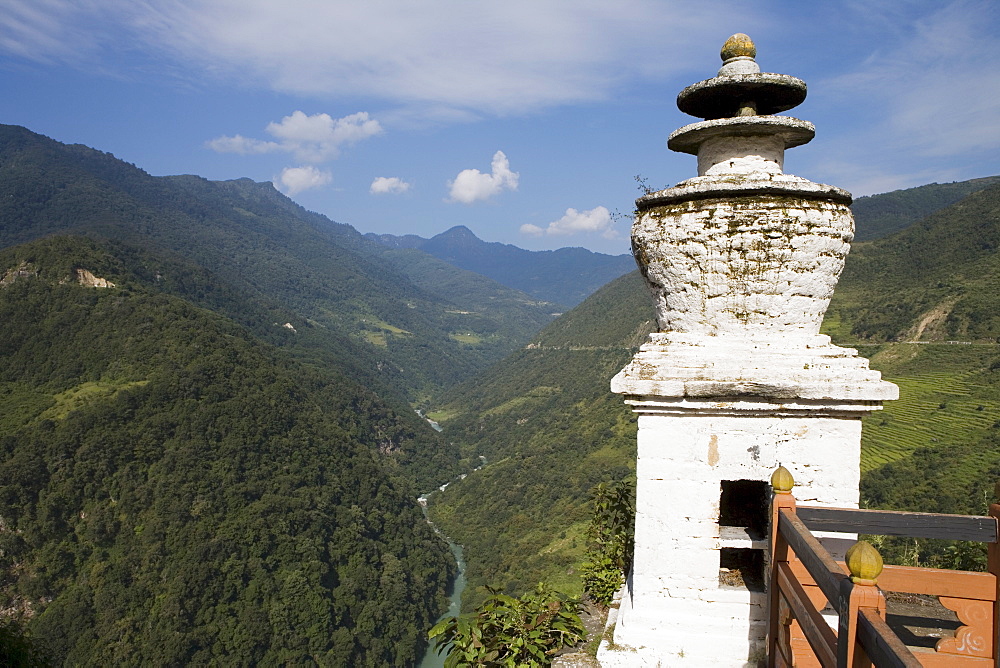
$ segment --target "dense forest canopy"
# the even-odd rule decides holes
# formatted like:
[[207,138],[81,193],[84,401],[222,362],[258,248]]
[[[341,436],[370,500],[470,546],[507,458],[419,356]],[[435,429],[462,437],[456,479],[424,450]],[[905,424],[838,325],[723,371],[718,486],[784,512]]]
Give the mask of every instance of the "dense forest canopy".
[[411,665],[426,643],[425,632],[440,610],[455,563],[445,544],[422,519],[415,497],[471,467],[412,409],[527,341],[562,308],[416,251],[393,250],[295,204],[271,187],[244,179],[220,183],[193,176],[154,177],[103,152],[56,142],[16,126],[0,128],[0,296],[1,416],[0,538],[5,569],[0,596],[57,661],[72,663],[318,663],[324,665]]
[[[83,238],[59,237],[0,252],[0,392],[6,409],[0,418],[0,503],[4,608],[25,611],[34,637],[53,655],[70,664],[132,665],[225,662],[238,664],[409,665],[423,648],[425,629],[438,615],[453,567],[447,546],[429,529],[413,499],[418,490],[406,468],[425,455],[432,461],[447,450],[430,428],[415,429],[372,393],[338,372],[303,364],[228,319],[145,285],[109,247]],[[107,288],[83,287],[75,278],[81,269],[115,284]]]

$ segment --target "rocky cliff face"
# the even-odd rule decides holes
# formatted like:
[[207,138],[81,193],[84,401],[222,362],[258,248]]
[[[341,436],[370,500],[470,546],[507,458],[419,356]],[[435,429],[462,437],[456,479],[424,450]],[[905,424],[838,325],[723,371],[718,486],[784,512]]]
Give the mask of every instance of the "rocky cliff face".
[[[116,284],[104,278],[95,276],[91,271],[83,268],[74,268],[71,274],[58,282],[62,285],[73,281],[84,287],[103,288],[115,288]],[[21,279],[28,278],[37,278],[40,270],[32,263],[25,261],[5,272],[0,279],[0,288],[6,287]]]
[[78,284],[85,287],[104,288],[113,288],[117,286],[105,278],[97,277],[87,269],[80,268],[74,269],[74,278]]
[[25,262],[21,262],[18,266],[10,269],[4,273],[0,280],[0,287],[6,287],[12,284],[19,279],[37,277],[38,271],[31,263]]

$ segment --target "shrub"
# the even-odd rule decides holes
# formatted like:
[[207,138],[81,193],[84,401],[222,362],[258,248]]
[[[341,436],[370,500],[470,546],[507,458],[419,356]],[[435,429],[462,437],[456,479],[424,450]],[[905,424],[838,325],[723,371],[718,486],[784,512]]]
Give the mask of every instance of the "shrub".
[[47,668],[53,664],[30,636],[15,622],[11,620],[0,622],[0,666],[6,667],[31,668]]
[[428,637],[437,642],[439,653],[450,646],[444,668],[463,666],[549,666],[554,655],[563,647],[574,645],[584,637],[583,625],[577,613],[578,604],[575,600],[563,598],[548,586],[540,583],[534,590],[519,598],[504,595],[497,590],[487,587],[491,595],[475,612],[472,617],[452,617],[441,621],[429,631]]
[[584,588],[593,601],[603,606],[608,607],[624,581],[623,571],[608,557],[604,555],[596,555],[591,561],[584,562],[580,567],[580,571],[583,582]]
[[634,548],[634,487],[630,482],[620,481],[612,486],[602,482],[595,488],[593,501],[594,509],[588,533],[589,548],[586,561],[580,568],[586,593],[599,605],[608,606],[624,580],[625,575],[631,567]]

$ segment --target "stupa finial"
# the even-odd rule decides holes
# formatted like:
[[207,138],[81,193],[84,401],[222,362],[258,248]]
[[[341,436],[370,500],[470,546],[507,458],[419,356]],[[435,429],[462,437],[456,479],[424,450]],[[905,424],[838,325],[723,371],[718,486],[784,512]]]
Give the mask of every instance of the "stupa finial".
[[746,74],[759,74],[760,69],[755,60],[756,54],[756,46],[750,37],[743,33],[736,33],[727,39],[723,45],[720,54],[724,64],[719,71],[719,76],[728,76]]
[[755,45],[750,37],[743,33],[736,33],[727,39],[722,47],[720,55],[724,62],[739,57],[747,57],[752,59],[756,57],[756,49]]

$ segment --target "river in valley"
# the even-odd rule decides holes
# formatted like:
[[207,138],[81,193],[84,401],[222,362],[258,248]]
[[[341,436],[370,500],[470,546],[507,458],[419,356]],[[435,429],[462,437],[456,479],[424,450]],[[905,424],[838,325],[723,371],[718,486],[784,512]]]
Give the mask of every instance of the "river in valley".
[[[437,491],[443,491],[451,482],[441,485],[437,490],[421,495],[417,500],[422,509],[426,521],[433,527],[435,532],[446,541],[456,560],[458,570],[454,579],[449,599],[449,606],[447,610],[437,621],[449,617],[458,616],[461,611],[461,599],[467,584],[467,580],[465,575],[466,565],[463,555],[462,546],[453,541],[436,527],[429,517],[427,510],[428,497]],[[436,642],[432,640],[422,660],[417,664],[417,668],[443,668],[446,654],[437,654]],[[481,464],[473,471],[477,471],[486,464],[485,456],[480,456]],[[465,478],[468,474],[462,474],[456,479],[460,480]],[[431,424],[437,429],[436,423]]]
[[[465,572],[466,565],[463,556],[462,547],[453,541],[436,527],[433,522],[429,519],[427,511],[427,500],[429,493],[418,498],[426,520],[434,529],[436,533],[446,541],[456,560],[458,570],[452,584],[449,600],[449,607],[437,621],[448,617],[459,616],[461,609],[461,598],[467,583]],[[432,640],[422,660],[417,664],[417,668],[443,668],[446,654],[437,654],[437,644]],[[446,484],[439,489],[443,490],[448,485]]]

